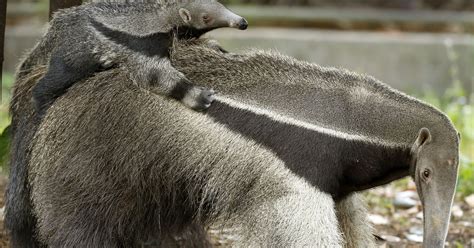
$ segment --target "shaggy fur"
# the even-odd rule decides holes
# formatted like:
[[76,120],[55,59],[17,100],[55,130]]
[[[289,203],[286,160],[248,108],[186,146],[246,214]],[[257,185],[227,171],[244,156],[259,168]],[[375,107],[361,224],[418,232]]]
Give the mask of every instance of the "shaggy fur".
[[369,222],[367,214],[366,204],[362,196],[357,194],[353,194],[336,203],[336,213],[338,220],[340,230],[343,234],[344,246],[348,248],[369,247],[375,247],[373,232],[372,226],[368,224]]
[[[14,138],[18,141],[12,157],[25,157],[25,163],[13,162],[8,195],[20,197],[26,201],[7,201],[7,215],[12,233],[18,233],[22,228],[34,233],[35,225],[26,225],[22,221],[29,218],[35,220],[30,211],[29,195],[30,185],[21,184],[28,178],[22,170],[31,162],[29,179],[35,204],[35,215],[39,217],[39,236],[46,244],[101,245],[121,244],[133,246],[141,242],[157,244],[176,240],[176,235],[188,233],[186,247],[206,245],[195,241],[203,237],[201,226],[215,225],[224,226],[225,219],[241,232],[240,247],[255,244],[278,246],[319,244],[334,247],[343,244],[339,233],[332,200],[287,170],[280,159],[256,143],[230,131],[210,118],[178,107],[174,102],[165,100],[133,84],[125,73],[113,69],[75,87],[55,104],[41,126],[34,142],[32,159],[29,152],[31,139],[19,132],[14,132]],[[13,123],[27,130],[35,130],[25,124],[34,123],[34,114],[24,117],[24,113],[32,112],[31,90],[36,78],[25,77],[17,80],[12,105]],[[363,243],[365,248],[373,243],[369,224],[353,227],[366,231],[363,236],[345,242],[349,244]],[[362,216],[361,224],[364,220],[365,210],[360,207],[348,210],[347,216]],[[161,115],[171,110],[173,118],[167,119]],[[45,68],[39,68],[33,75],[44,73]],[[27,239],[15,241],[30,244]],[[226,104],[217,103],[217,108]],[[19,112],[22,107],[28,112]]]
[[5,226],[10,232],[11,237],[10,242],[11,247],[23,247],[27,248],[32,247],[41,247],[35,236],[36,218],[32,212],[30,193],[30,188],[28,182],[28,167],[30,156],[31,141],[38,127],[38,122],[31,99],[31,87],[45,74],[46,67],[40,67],[23,77],[16,80],[13,91],[13,96],[10,107],[10,111],[12,116],[11,130],[10,161],[10,170],[9,183],[5,195],[6,202],[5,209]]
[[[430,204],[439,204],[430,197],[437,195],[450,202],[452,184],[457,172],[457,133],[445,116],[433,108],[393,90],[370,78],[334,69],[326,69],[268,53],[222,54],[207,47],[188,45],[176,48],[172,54],[173,63],[189,77],[219,90],[222,95],[205,116],[176,106],[176,104],[132,83],[127,74],[115,69],[101,74],[75,87],[55,104],[40,126],[32,143],[28,180],[30,184],[40,239],[49,245],[138,245],[141,241],[159,240],[185,232],[188,226],[222,225],[227,220],[241,231],[240,246],[255,244],[275,246],[310,245],[334,247],[342,244],[332,199],[309,184],[311,178],[295,175],[294,170],[268,144],[258,143],[239,128],[232,129],[226,121],[224,109],[241,108],[250,116],[263,115],[275,122],[351,141],[357,140],[388,147],[409,147],[414,164],[392,180],[411,172],[420,188],[427,186],[418,177],[427,168],[438,171],[443,177],[443,182],[433,179],[435,191],[425,190],[425,212],[431,213]],[[338,202],[339,221],[347,239],[356,238],[348,244],[371,244],[370,230],[358,232],[358,228],[366,228],[363,210],[354,196],[350,195]],[[438,161],[452,159],[448,167]],[[430,238],[427,244],[437,244],[437,238]],[[372,119],[363,117],[378,112]],[[348,223],[347,217],[359,220]],[[432,158],[437,157],[428,165],[427,158]],[[317,164],[308,169],[319,168]],[[284,138],[280,145],[286,145]]]
[[[442,247],[447,233],[451,207],[458,175],[459,149],[458,133],[447,116],[433,107],[393,89],[371,77],[333,68],[325,68],[293,59],[282,55],[256,51],[242,54],[225,54],[200,46],[185,45],[181,47],[179,43],[172,52],[173,65],[194,82],[203,86],[211,86],[220,93],[218,99],[244,111],[258,112],[260,119],[272,119],[279,123],[294,123],[305,130],[314,130],[325,138],[309,144],[325,144],[319,147],[314,147],[312,154],[308,147],[295,147],[295,143],[285,139],[278,142],[278,138],[272,135],[284,135],[284,132],[278,132],[278,126],[265,124],[264,132],[255,130],[256,125],[251,123],[234,125],[234,121],[219,120],[219,111],[210,113],[216,121],[228,125],[231,130],[258,141],[263,145],[276,153],[292,171],[324,190],[331,193],[334,188],[318,180],[327,176],[335,176],[342,166],[347,169],[340,175],[336,175],[341,193],[369,188],[411,175],[417,185],[418,192],[423,202],[425,216],[431,216],[424,219],[424,238],[426,247]],[[309,156],[306,160],[299,160],[306,163],[292,165],[283,158],[292,153],[287,151],[304,152]],[[334,154],[345,154],[343,159],[333,158]],[[322,161],[337,161],[333,164],[325,165]],[[365,150],[365,147],[374,145],[379,148]],[[302,135],[306,141],[312,140],[310,136]],[[244,122],[239,117],[234,120]],[[326,142],[329,138],[336,141]]]
[[181,108],[173,101],[169,101],[136,86],[123,72],[112,70],[98,75],[84,83],[76,85],[62,98],[58,99],[42,122],[33,141],[29,172],[29,178],[35,214],[38,218],[39,239],[50,246],[83,247],[136,247],[143,241],[154,240],[180,233],[190,224],[197,223],[207,226],[224,222],[236,223],[242,232],[242,247],[253,244],[287,247],[293,245],[300,246],[337,247],[341,243],[332,199],[292,174],[278,158],[256,143],[230,131],[204,115]]

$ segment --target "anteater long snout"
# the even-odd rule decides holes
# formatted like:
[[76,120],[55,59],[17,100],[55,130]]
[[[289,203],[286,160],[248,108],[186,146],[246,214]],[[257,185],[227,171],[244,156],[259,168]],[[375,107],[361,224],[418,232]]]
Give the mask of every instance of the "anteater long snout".
[[238,15],[227,9],[224,9],[224,13],[222,13],[222,18],[227,21],[228,27],[235,28],[242,30],[243,30],[247,29],[248,25],[248,23],[246,19]]
[[245,18],[241,18],[243,19],[238,23],[237,28],[241,30],[243,30],[247,29],[248,25],[248,23],[246,19]]

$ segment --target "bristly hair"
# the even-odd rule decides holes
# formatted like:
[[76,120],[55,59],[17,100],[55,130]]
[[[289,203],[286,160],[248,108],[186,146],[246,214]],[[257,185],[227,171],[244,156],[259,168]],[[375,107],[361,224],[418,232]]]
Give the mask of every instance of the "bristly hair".
[[199,1],[206,2],[214,2],[218,0],[90,0],[90,2],[95,3],[112,3],[133,4],[137,3],[146,4],[158,4],[167,7],[179,4],[185,4],[195,2],[201,2]]
[[91,0],[88,2],[93,3],[116,3],[125,4],[138,3],[153,4],[161,2],[158,0]]

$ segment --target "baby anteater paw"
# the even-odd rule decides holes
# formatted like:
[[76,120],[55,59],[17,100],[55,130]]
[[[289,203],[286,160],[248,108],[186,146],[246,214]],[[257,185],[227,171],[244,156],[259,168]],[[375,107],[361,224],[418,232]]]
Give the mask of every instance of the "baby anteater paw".
[[202,111],[208,109],[213,101],[215,100],[215,91],[212,89],[208,89],[202,88],[196,100],[196,103],[193,109],[200,111]]
[[[196,87],[192,86],[187,91],[184,96],[181,100],[184,104],[193,109],[198,111],[202,111],[208,109],[213,101],[215,100],[215,94],[216,94],[214,90],[201,87]],[[179,99],[179,96],[175,98]]]

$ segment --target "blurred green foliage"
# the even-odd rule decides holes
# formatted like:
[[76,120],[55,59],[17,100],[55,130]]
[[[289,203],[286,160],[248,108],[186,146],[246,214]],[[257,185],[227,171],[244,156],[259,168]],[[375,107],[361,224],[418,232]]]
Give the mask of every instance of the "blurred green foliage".
[[5,128],[0,135],[0,173],[6,172],[8,167],[9,155],[9,143],[10,145],[9,138],[9,128]]
[[0,100],[1,98],[0,109],[0,133],[2,133],[5,128],[9,125],[10,121],[9,115],[8,112],[9,104],[11,96],[11,92],[10,92],[14,79],[12,74],[8,73],[3,73],[1,88],[1,93]]
[[14,79],[12,74],[3,73],[1,83],[1,88],[0,119],[0,173],[6,171],[8,162],[9,148],[9,133],[7,128],[10,123],[10,117],[8,112],[9,104],[11,97],[10,91],[13,84]]
[[468,94],[462,87],[460,83],[455,81],[450,89],[449,88],[441,98],[433,94],[425,94],[419,97],[422,99],[438,108],[449,116],[461,136],[460,159],[460,173],[458,185],[458,192],[464,196],[474,194],[474,94],[470,96]]

